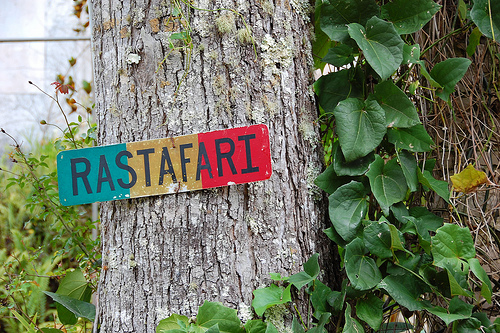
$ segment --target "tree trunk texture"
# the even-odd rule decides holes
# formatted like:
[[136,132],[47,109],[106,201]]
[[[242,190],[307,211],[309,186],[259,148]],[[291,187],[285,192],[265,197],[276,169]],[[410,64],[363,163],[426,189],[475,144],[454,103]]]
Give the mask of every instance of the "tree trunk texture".
[[[325,283],[334,277],[332,245],[322,232],[326,226],[324,197],[312,182],[322,169],[322,150],[316,125],[317,113],[311,88],[311,32],[309,3],[298,0],[257,1],[253,0],[196,0],[192,6],[219,11],[206,11],[191,8],[181,3],[181,15],[176,1],[152,0],[94,0],[92,6],[96,109],[100,145],[156,139],[256,124],[266,124],[269,128],[273,174],[268,181],[184,193],[101,203],[101,215],[103,263],[98,294],[98,325],[101,332],[154,332],[158,321],[174,313],[193,316],[204,300],[221,301],[224,305],[243,310],[251,306],[253,290],[270,284],[269,272],[291,275],[302,269],[302,264],[316,251],[329,266],[323,268]],[[182,46],[184,41],[171,38],[172,34],[188,30],[193,43],[183,49],[172,50],[169,45]],[[255,49],[245,29],[245,22],[251,28]]]

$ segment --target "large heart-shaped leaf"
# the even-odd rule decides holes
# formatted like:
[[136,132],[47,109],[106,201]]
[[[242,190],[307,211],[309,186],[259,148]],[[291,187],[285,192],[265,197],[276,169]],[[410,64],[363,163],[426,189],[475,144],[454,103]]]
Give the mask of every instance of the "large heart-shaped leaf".
[[[56,292],[57,294],[72,297],[72,298],[86,302],[90,302],[92,292],[83,274],[80,270],[75,270],[67,273],[65,277],[60,281],[59,286]],[[60,321],[66,325],[72,325],[76,324],[78,319],[76,315],[70,310],[60,303],[56,303],[56,307]]]
[[396,0],[387,3],[381,7],[381,17],[387,19],[392,22],[399,34],[411,34],[421,29],[441,7],[432,0]]
[[418,168],[415,156],[405,150],[397,151],[397,153],[403,173],[405,177],[407,185],[411,192],[415,192],[417,189],[418,183],[417,170]]
[[361,85],[362,79],[357,75],[355,70],[345,69],[340,71],[331,73],[320,77],[314,84],[314,89],[318,97],[320,106],[328,113],[333,112],[339,102],[351,97],[354,98],[360,97],[362,93]]
[[464,58],[451,58],[446,60],[435,65],[431,71],[430,74],[431,77],[443,87],[436,90],[436,95],[445,101],[449,101],[449,95],[454,92],[455,85],[460,81],[466,72],[468,68],[471,63],[471,60]]
[[447,325],[457,320],[460,320],[470,318],[472,314],[473,305],[466,303],[457,297],[454,297],[450,302],[448,309],[445,309],[441,307],[435,306],[437,307],[426,307],[426,310],[442,319],[445,323]]
[[326,168],[327,169],[316,178],[315,183],[317,186],[329,194],[334,193],[337,188],[341,186],[346,184],[351,181],[351,177],[342,176],[338,176],[335,172],[333,163]]
[[387,130],[386,125],[385,112],[376,101],[372,100],[361,101],[360,99],[350,98],[340,102],[337,106],[334,111],[336,122],[336,128],[342,151],[346,161],[350,162],[367,155],[375,149],[381,142]]
[[380,77],[384,80],[391,76],[399,67],[403,60],[403,47],[404,43],[400,36],[394,28],[393,24],[380,19],[375,16],[366,22],[366,29],[361,25],[357,23],[352,23],[348,25],[348,33],[356,42],[370,65]]
[[428,170],[424,170],[423,172],[419,169],[417,169],[417,175],[420,183],[426,186],[431,189],[447,202],[450,203],[449,196],[450,195],[448,187],[448,183],[445,181],[436,180]]
[[383,289],[397,302],[411,311],[423,310],[423,304],[420,300],[421,295],[428,290],[424,283],[418,279],[411,273],[407,273],[405,276],[399,276],[389,275],[382,280],[378,285],[378,287]]
[[366,248],[373,254],[383,259],[387,258],[391,258],[393,254],[391,248],[391,233],[389,227],[386,223],[380,222],[372,222],[364,228],[363,233],[363,237]]
[[241,322],[238,317],[236,310],[224,306],[220,303],[216,302],[211,302],[205,301],[203,305],[199,308],[198,313],[196,317],[196,326],[200,326],[203,330],[207,330],[215,325],[218,325],[220,333],[221,332],[233,333],[244,332],[244,330],[241,326]]
[[420,124],[418,113],[413,103],[404,92],[400,89],[390,80],[377,84],[375,88],[374,96],[379,104],[385,111],[387,127],[395,127],[402,128],[411,127]]
[[339,145],[337,141],[333,146],[332,150],[333,156],[333,163],[334,169],[336,174],[340,176],[356,176],[363,175],[369,169],[369,165],[374,161],[375,157],[373,152],[369,153],[368,155],[347,163]]
[[341,44],[336,46],[329,49],[327,55],[321,60],[338,67],[340,67],[350,63],[354,61],[353,49],[349,45]]
[[372,288],[378,284],[381,281],[382,277],[381,273],[374,260],[366,254],[366,250],[363,242],[360,238],[356,238],[346,246],[345,253],[345,265],[346,273],[353,287],[359,290],[367,290]]
[[387,137],[390,143],[394,144],[396,148],[403,149],[413,152],[424,152],[432,150],[431,147],[434,143],[432,139],[427,132],[423,126],[421,124],[408,128],[389,128],[387,133]]
[[496,41],[500,41],[500,2],[496,0],[474,0],[474,4],[470,13],[472,19],[477,26],[484,35]]
[[96,309],[94,305],[90,303],[79,300],[71,297],[50,292],[44,291],[45,294],[49,296],[55,301],[60,304],[73,313],[76,317],[80,317],[85,318],[93,322],[95,318]]
[[421,53],[420,46],[419,44],[409,45],[405,43],[403,47],[403,64],[418,64],[420,60]]
[[272,284],[271,286],[264,288],[257,289],[253,291],[254,299],[252,302],[252,306],[254,307],[255,311],[258,316],[262,316],[266,309],[274,305],[284,304],[291,301],[291,283],[287,288],[282,288],[276,285]]
[[370,169],[366,174],[370,181],[370,185],[375,198],[380,205],[385,215],[389,215],[389,207],[393,204],[403,200],[406,194],[407,188],[405,177],[401,168],[394,158],[386,163],[379,155],[375,155],[375,161],[370,165]]
[[186,332],[182,328],[187,327],[189,323],[189,319],[188,317],[176,314],[173,314],[167,318],[161,320],[156,328],[156,333],[177,333]]
[[322,30],[333,40],[341,42],[345,42],[349,39],[349,35],[347,31],[347,24],[354,23],[360,23],[361,25],[365,25],[368,19],[379,14],[379,7],[374,0],[334,0],[332,1],[323,1],[320,25]]
[[356,307],[356,313],[359,318],[367,323],[372,328],[377,331],[382,323],[383,317],[383,306],[384,302],[379,298],[372,293],[368,293],[367,298],[361,298],[357,300]]
[[462,264],[462,261],[474,258],[476,253],[472,237],[468,228],[462,228],[455,224],[446,224],[438,229],[432,239],[432,254],[434,258],[434,265],[444,268],[450,264],[454,266],[458,264]]
[[347,242],[349,242],[355,238],[362,220],[366,215],[368,206],[367,201],[367,192],[363,184],[359,182],[351,181],[351,182],[338,188],[329,198],[329,211],[330,219],[337,233]]
[[361,96],[362,92],[360,83],[361,78],[359,78],[354,70],[344,69],[343,70],[324,75],[317,80],[314,84],[314,90],[318,96],[319,105],[327,112],[332,112],[337,106],[339,102],[349,97],[356,98]]

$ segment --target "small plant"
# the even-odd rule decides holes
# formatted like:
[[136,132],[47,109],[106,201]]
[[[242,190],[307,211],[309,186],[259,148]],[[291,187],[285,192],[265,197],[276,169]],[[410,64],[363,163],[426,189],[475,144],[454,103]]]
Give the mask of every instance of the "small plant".
[[[56,155],[60,150],[92,146],[95,138],[95,127],[79,115],[78,122],[69,122],[58,98],[59,94],[65,94],[72,90],[71,86],[55,82],[55,97],[43,92],[53,100],[63,114],[67,127],[64,129],[41,120],[42,125],[58,127],[63,135],[51,144],[33,145],[39,149],[26,154],[20,143],[12,136],[0,128],[1,133],[8,136],[12,141],[13,151],[9,154],[11,167],[1,169],[2,173],[1,181],[9,196],[5,198],[0,197],[0,210],[3,214],[4,208],[8,209],[8,224],[2,235],[6,235],[5,243],[0,252],[0,258],[3,263],[1,268],[0,285],[4,286],[0,295],[1,302],[0,313],[6,317],[12,332],[18,332],[16,321],[22,325],[26,331],[63,332],[55,328],[55,314],[63,325],[76,325],[74,302],[78,307],[77,316],[92,320],[91,312],[94,306],[89,303],[91,294],[96,288],[96,280],[100,267],[99,238],[92,240],[91,231],[96,228],[96,221],[92,221],[87,207],[82,206],[66,207],[59,203],[55,165]],[[49,308],[44,293],[48,295],[58,303],[57,312]],[[55,294],[45,290],[51,290],[53,281],[59,286]],[[45,327],[52,317],[53,323],[51,328]],[[88,127],[84,133],[79,133],[84,126]],[[84,321],[81,327],[88,327]]]

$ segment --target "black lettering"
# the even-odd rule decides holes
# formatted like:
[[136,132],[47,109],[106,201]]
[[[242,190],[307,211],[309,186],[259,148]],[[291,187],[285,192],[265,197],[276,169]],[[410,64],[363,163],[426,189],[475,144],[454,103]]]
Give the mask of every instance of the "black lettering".
[[[92,191],[87,177],[90,172],[91,166],[89,160],[86,158],[80,157],[82,158],[75,158],[70,160],[71,164],[72,183],[73,191],[73,195],[76,196],[78,195],[78,184],[77,179],[81,177],[88,195],[92,193]],[[79,172],[76,171],[76,163],[85,163],[85,168],[83,171]]]
[[181,162],[182,176],[183,182],[187,182],[187,177],[186,164],[190,162],[190,159],[185,157],[185,149],[194,147],[193,146],[192,142],[188,144],[182,144],[178,147],[180,147],[180,158]]
[[[197,170],[196,177],[196,181],[199,181],[201,178],[201,170],[205,169],[209,171],[209,176],[212,180],[212,177],[213,179],[212,170],[209,159],[204,142],[200,142],[199,145],[198,155]],[[202,164],[202,159],[204,159],[205,163],[206,164]]]
[[128,156],[126,157],[131,158],[134,156],[128,151],[124,150],[125,151],[121,151],[116,155],[115,162],[118,168],[125,170],[129,172],[131,177],[130,183],[125,183],[122,179],[118,179],[117,181],[120,187],[125,188],[123,189],[128,189],[134,186],[137,180],[137,175],[134,169],[130,166],[121,162],[121,158],[124,156]]
[[250,139],[255,139],[257,135],[253,134],[247,134],[249,135],[238,136],[238,140],[240,141],[244,141],[245,143],[245,147],[247,164],[247,168],[241,170],[241,173],[244,174],[250,173],[257,172],[259,171],[259,167],[256,167],[252,166],[251,150],[250,143]]
[[[232,139],[228,138],[220,138],[222,139],[217,139],[215,140],[215,144],[217,160],[218,176],[221,177],[223,176],[222,159],[226,159],[229,166],[233,175],[237,173],[236,169],[232,160],[232,155],[234,154],[235,146],[235,145]],[[229,144],[230,148],[228,152],[222,153],[221,150],[221,145],[223,144],[225,143]]]
[[145,180],[145,183],[146,187],[152,186],[151,185],[150,171],[149,154],[154,153],[154,148],[148,148],[150,149],[137,150],[137,154],[139,155],[143,155],[144,157]]
[[[106,160],[105,155],[100,155],[99,170],[98,170],[97,193],[101,192],[102,183],[104,182],[108,182],[111,191],[114,191],[115,189],[112,179],[110,171]],[[103,170],[106,174],[106,177],[103,177]]]
[[[162,154],[161,164],[160,169],[159,181],[158,185],[163,185],[164,175],[169,174],[170,174],[172,178],[172,182],[176,183],[177,181],[174,169],[168,152],[168,147],[163,147]],[[165,162],[167,162],[168,168],[169,169],[165,170]]]

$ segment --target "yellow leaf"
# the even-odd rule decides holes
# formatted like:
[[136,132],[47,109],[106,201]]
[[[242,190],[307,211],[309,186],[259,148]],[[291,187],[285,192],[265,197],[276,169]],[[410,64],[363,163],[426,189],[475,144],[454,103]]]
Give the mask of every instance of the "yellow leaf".
[[485,173],[481,171],[476,170],[473,166],[469,164],[463,171],[450,177],[455,191],[458,192],[468,193],[474,191],[476,187],[482,184],[489,183],[489,182]]

